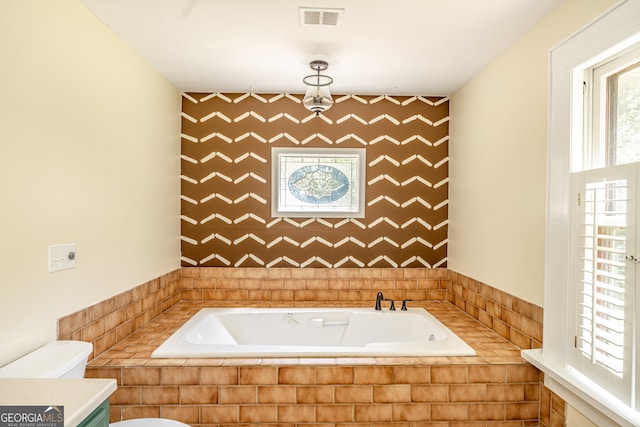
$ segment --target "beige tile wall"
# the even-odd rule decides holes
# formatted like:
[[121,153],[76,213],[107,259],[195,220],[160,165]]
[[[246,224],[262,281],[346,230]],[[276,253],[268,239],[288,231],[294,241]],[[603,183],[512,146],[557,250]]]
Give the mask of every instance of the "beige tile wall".
[[[199,426],[235,424],[312,424],[327,426],[356,423],[369,426],[383,424],[413,426],[463,427],[564,426],[564,402],[540,384],[540,372],[511,356],[489,357],[470,365],[464,365],[435,359],[430,364],[418,360],[360,366],[365,360],[347,366],[327,367],[326,361],[306,366],[290,366],[291,361],[261,367],[259,360],[212,361],[202,366],[190,366],[188,361],[178,366],[166,366],[167,362],[148,358],[153,345],[143,342],[141,333],[158,316],[179,303],[187,306],[206,301],[208,305],[305,306],[317,305],[369,306],[379,290],[393,300],[412,299],[409,305],[423,306],[432,301],[447,301],[492,331],[494,336],[523,348],[539,347],[542,339],[542,309],[477,281],[446,269],[340,269],[182,268],[124,293],[60,319],[58,325],[59,339],[79,339],[94,342],[95,356],[87,375],[118,378],[119,389],[112,399],[112,421],[143,416],[160,416],[174,418]],[[421,371],[414,379],[406,378],[411,366]],[[377,377],[373,382],[363,381],[365,371]],[[491,378],[478,379],[477,372],[492,372]],[[512,382],[515,371],[526,372],[517,382]],[[127,340],[127,352],[118,346]]]
[[518,427],[538,425],[539,401],[539,372],[529,365],[481,365],[409,366],[387,365],[365,366],[332,366],[312,365],[296,366],[277,365],[273,366],[91,367],[90,376],[116,378],[120,386],[111,400],[111,420],[145,417],[164,417],[180,420],[195,426],[270,424],[289,426],[296,424],[312,424],[326,427],[347,424],[402,426],[419,425],[445,427]]
[[63,340],[80,340],[93,343],[94,349],[93,356],[101,354],[168,309],[180,300],[180,284],[181,270],[177,270],[142,284],[132,289],[58,319],[57,331],[58,339]]
[[478,281],[455,272],[449,270],[447,285],[447,300],[486,326],[490,328],[522,349],[541,348],[542,344],[543,322],[543,309],[540,307]]
[[425,301],[442,301],[446,299],[447,270],[419,268],[395,269],[375,268],[351,269],[307,268],[303,269],[283,268],[184,268],[181,281],[181,300],[203,300],[229,305],[245,304],[269,306],[279,305],[286,306],[317,305],[336,306],[373,306],[378,291],[382,291],[385,298],[392,299],[397,303],[410,298],[415,305]]

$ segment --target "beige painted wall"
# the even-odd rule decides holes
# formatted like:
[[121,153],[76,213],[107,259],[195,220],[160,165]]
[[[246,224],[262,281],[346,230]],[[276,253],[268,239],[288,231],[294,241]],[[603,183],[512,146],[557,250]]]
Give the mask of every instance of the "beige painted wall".
[[450,153],[449,268],[541,306],[543,301],[544,239],[545,235],[548,53],[555,46],[613,5],[615,0],[566,0],[452,96],[451,103]]
[[567,421],[566,423],[567,427],[599,427],[595,424],[581,413],[574,408],[569,406],[567,408]]
[[[613,0],[566,0],[451,97],[449,243],[448,264],[449,268],[541,306],[543,302],[544,247],[546,190],[548,54],[551,49],[617,2]],[[571,427],[596,427],[576,410],[568,406],[566,426]]]
[[[77,0],[3,0],[0,4],[0,185],[1,192],[0,230],[0,365],[56,337],[56,319],[166,273],[179,267],[180,121],[180,93],[109,30]],[[70,242],[77,243],[77,268],[50,274],[47,269],[48,245]]]

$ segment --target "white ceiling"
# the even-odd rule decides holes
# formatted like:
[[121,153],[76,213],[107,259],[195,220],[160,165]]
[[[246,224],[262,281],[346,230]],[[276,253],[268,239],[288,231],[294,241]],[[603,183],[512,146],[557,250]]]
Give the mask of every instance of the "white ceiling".
[[[327,74],[335,79],[330,91],[340,94],[450,95],[563,0],[194,0],[82,0],[84,4],[180,90],[187,92],[215,92],[304,93],[303,77],[312,73],[308,65],[311,59],[322,58],[329,62]],[[299,7],[344,8],[344,15],[340,28],[300,26]]]

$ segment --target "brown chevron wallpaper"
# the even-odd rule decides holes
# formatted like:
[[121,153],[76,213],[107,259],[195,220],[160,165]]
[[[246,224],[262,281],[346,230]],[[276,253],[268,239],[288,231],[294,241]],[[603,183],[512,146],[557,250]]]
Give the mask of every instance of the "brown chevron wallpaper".
[[[182,266],[264,267],[447,267],[449,98],[336,95],[331,110],[316,117],[301,105],[301,95],[279,94],[222,94],[184,93],[182,105]],[[366,152],[365,216],[361,218],[279,218],[271,216],[271,151],[272,147],[364,148]]]

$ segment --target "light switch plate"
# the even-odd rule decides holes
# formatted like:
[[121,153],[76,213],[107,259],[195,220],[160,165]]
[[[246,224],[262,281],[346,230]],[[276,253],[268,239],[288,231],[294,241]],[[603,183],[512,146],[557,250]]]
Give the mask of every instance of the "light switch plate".
[[67,244],[53,245],[49,247],[49,273],[67,269],[74,268],[76,264],[76,243],[69,243]]

